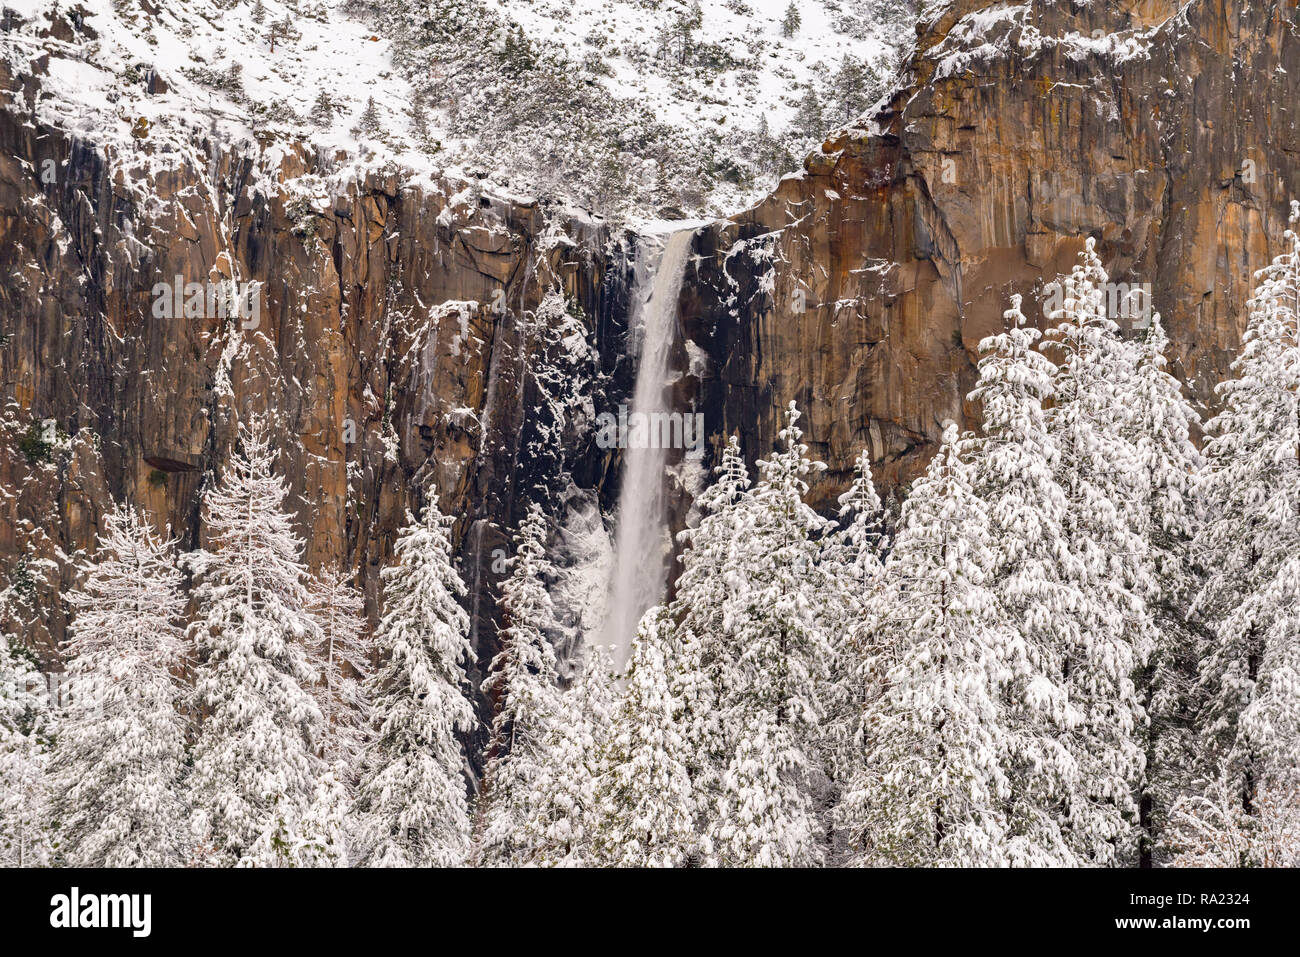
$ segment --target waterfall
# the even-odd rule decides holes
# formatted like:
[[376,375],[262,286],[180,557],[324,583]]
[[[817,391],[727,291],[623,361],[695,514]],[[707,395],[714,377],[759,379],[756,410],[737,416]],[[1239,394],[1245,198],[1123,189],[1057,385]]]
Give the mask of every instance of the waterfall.
[[[665,476],[667,449],[656,447],[638,447],[660,443],[630,442],[624,452],[622,484],[619,499],[611,589],[602,642],[611,648],[615,663],[620,669],[627,663],[638,622],[647,609],[663,600],[672,549],[666,513]],[[678,299],[696,229],[692,227],[670,233],[661,250],[644,241],[638,252],[633,332],[639,338],[639,354],[630,415],[668,412],[669,361],[676,335]],[[657,253],[657,264],[651,269],[648,260]]]

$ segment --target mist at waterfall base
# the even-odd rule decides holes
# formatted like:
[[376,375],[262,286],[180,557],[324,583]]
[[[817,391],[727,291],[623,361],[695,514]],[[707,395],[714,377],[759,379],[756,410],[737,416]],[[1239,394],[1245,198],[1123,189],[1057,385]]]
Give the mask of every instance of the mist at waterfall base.
[[[624,451],[623,475],[619,500],[609,604],[600,643],[609,647],[620,670],[626,665],[637,626],[645,611],[663,599],[672,546],[667,520],[665,481],[667,450],[661,443],[632,443]],[[650,416],[667,412],[673,351],[677,336],[677,305],[695,231],[694,226],[669,233],[659,246],[650,236],[638,247],[631,333],[637,341],[637,366],[631,406],[632,415]]]

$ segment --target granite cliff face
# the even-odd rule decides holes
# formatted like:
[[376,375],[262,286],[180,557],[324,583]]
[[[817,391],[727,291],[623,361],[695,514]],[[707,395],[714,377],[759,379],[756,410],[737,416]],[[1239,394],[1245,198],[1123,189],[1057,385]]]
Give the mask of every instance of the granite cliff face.
[[886,485],[911,479],[924,466],[947,418],[973,425],[976,412],[964,399],[974,382],[979,340],[1001,326],[1010,292],[1024,293],[1026,315],[1042,323],[1034,291],[1069,269],[1088,236],[1095,237],[1113,283],[1147,283],[1173,341],[1172,367],[1200,402],[1209,403],[1240,344],[1254,272],[1277,253],[1291,198],[1300,196],[1300,116],[1300,29],[1294,4],[1206,2],[1004,3],[958,0],[918,27],[918,48],[900,88],[858,126],[834,135],[764,202],[710,231],[701,239],[701,274],[685,305],[695,340],[713,359],[701,387],[713,432],[742,431],[747,449],[765,451],[779,427],[779,409],[792,398],[806,411],[806,438],[831,467],[817,499],[824,506],[845,483],[858,447],[867,442]]
[[[4,438],[0,447],[0,567],[21,598],[10,622],[54,669],[68,611],[58,597],[74,582],[77,555],[91,549],[111,499],[136,503],[193,549],[203,542],[200,490],[227,457],[241,419],[257,416],[269,421],[310,565],[358,569],[372,615],[396,530],[432,487],[454,527],[477,626],[491,622],[500,554],[515,523],[518,498],[611,507],[610,458],[595,448],[589,408],[617,401],[631,376],[622,362],[629,254],[606,229],[583,217],[486,195],[471,182],[406,182],[396,174],[372,173],[340,185],[335,161],[289,144],[262,143],[254,156],[209,141],[181,153],[141,137],[134,155],[114,155],[33,118],[42,64],[26,75],[0,74],[8,105],[0,111],[0,385]],[[261,284],[258,315],[159,315],[158,282],[171,287],[181,282]],[[540,305],[547,292],[582,333],[580,348],[557,340],[557,314]],[[554,360],[575,386],[568,396],[538,373]]]
[[[0,415],[0,573],[23,597],[14,622],[54,668],[67,612],[60,601],[112,498],[139,504],[192,548],[203,542],[199,491],[231,447],[239,417],[270,418],[310,563],[359,569],[371,614],[396,529],[432,486],[455,525],[481,662],[492,654],[496,559],[525,501],[541,496],[561,525],[582,514],[598,533],[617,496],[618,454],[597,448],[591,416],[622,403],[632,385],[627,332],[634,237],[576,213],[486,194],[473,184],[374,171],[347,180],[342,159],[278,141],[243,149],[199,137],[185,151],[161,146],[142,128],[134,154],[113,153],[35,117],[44,64],[36,58],[27,72],[0,71]],[[812,496],[828,509],[865,442],[886,486],[909,481],[923,466],[946,418],[974,419],[968,402],[980,339],[998,327],[1010,292],[1026,293],[1026,313],[1038,319],[1032,290],[1068,267],[1092,235],[1115,282],[1150,284],[1173,341],[1175,370],[1206,403],[1240,343],[1252,271],[1267,263],[1300,186],[1300,53],[1294,7],[1286,3],[998,3],[958,0],[918,28],[918,48],[899,89],[858,126],[835,134],[761,205],[699,231],[681,298],[681,328],[694,345],[678,357],[677,402],[703,409],[711,437],[738,431],[751,458],[770,449],[785,402],[798,400],[813,452],[832,466]],[[182,279],[262,284],[257,327],[221,317],[156,317],[154,287]],[[685,495],[678,495],[674,524],[685,521]],[[150,73],[139,81],[164,90],[166,79]]]

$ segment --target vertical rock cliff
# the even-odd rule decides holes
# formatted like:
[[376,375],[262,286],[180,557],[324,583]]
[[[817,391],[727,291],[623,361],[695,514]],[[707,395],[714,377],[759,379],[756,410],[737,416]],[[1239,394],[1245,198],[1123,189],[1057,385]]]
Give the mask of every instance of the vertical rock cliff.
[[[269,419],[310,564],[358,569],[372,615],[377,607],[379,571],[390,559],[394,532],[432,489],[451,516],[484,657],[492,652],[495,578],[521,503],[541,496],[554,514],[611,506],[613,461],[594,445],[593,409],[617,401],[631,381],[623,356],[632,237],[624,237],[580,214],[486,194],[473,183],[372,171],[353,177],[338,158],[279,142],[241,149],[202,139],[183,151],[142,136],[130,155],[101,148],[35,118],[42,63],[24,76],[0,69],[0,247],[5,281],[0,290],[0,567],[19,598],[10,622],[55,670],[67,612],[61,600],[112,499],[135,502],[192,548],[203,543],[200,491],[225,460],[242,416]],[[188,285],[234,281],[259,292],[257,315],[188,314]]]
[[[60,600],[111,499],[135,501],[192,547],[203,543],[200,491],[228,454],[240,415],[270,417],[310,563],[358,569],[372,614],[395,530],[432,487],[455,526],[481,661],[492,654],[498,561],[523,502],[540,496],[564,531],[557,537],[565,562],[579,566],[606,528],[617,491],[618,453],[597,448],[593,417],[627,399],[632,378],[625,358],[633,236],[572,210],[491,194],[474,182],[350,165],[350,159],[272,137],[237,146],[199,131],[185,144],[159,138],[138,122],[130,149],[99,144],[38,111],[48,58],[35,56],[19,71],[0,65],[0,573],[20,598],[11,622],[55,669],[67,611]],[[813,452],[831,465],[812,497],[828,509],[865,443],[886,486],[908,482],[923,467],[948,417],[974,422],[968,402],[980,339],[999,327],[1008,294],[1031,294],[1068,266],[1091,235],[1116,283],[1149,283],[1174,344],[1173,368],[1207,405],[1239,345],[1254,270],[1267,263],[1300,186],[1300,47],[1295,6],[1285,2],[997,3],[957,0],[923,21],[899,87],[858,124],[834,134],[761,204],[698,232],[678,305],[687,343],[673,390],[678,408],[700,407],[712,439],[737,430],[751,459],[770,449],[784,403],[799,401]],[[239,282],[261,290],[258,323],[203,315],[157,317],[157,284]],[[150,71],[134,79],[154,95],[167,79]],[[673,524],[685,522],[688,496],[676,489]],[[574,587],[571,612],[576,635],[585,594]],[[72,13],[56,25],[69,41],[81,27]]]
[[702,237],[700,281],[684,295],[693,337],[712,359],[698,386],[714,432],[741,431],[748,451],[763,453],[776,435],[780,407],[793,398],[807,411],[806,438],[831,467],[817,497],[822,506],[846,483],[858,447],[868,445],[884,483],[893,486],[918,474],[949,417],[972,425],[976,411],[967,404],[981,339],[999,327],[1009,293],[1025,293],[1027,314],[1042,323],[1034,293],[1071,265],[1091,235],[1115,284],[1148,284],[1172,339],[1171,368],[1206,405],[1240,345],[1254,272],[1277,252],[1292,198],[1299,195],[1300,28],[1293,3],[1169,2],[1076,3],[1042,0],[1019,4],[956,0],[918,26],[917,50],[898,89],[855,126],[834,134],[765,200]]

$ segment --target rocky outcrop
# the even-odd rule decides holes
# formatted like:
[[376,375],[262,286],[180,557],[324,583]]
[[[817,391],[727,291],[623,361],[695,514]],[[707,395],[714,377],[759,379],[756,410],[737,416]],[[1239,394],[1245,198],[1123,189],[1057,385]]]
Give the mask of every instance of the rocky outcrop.
[[[618,401],[630,382],[625,353],[628,252],[600,221],[486,194],[474,183],[439,179],[410,182],[394,170],[347,179],[338,158],[316,154],[297,144],[266,142],[251,151],[201,139],[183,151],[141,135],[132,155],[92,145],[35,117],[42,62],[27,76],[0,71],[8,102],[0,117],[0,402],[0,584],[17,586],[7,630],[23,635],[55,671],[67,612],[62,599],[113,500],[134,502],[190,549],[202,544],[201,490],[222,468],[241,422],[259,416],[270,423],[309,565],[357,569],[372,616],[377,608],[380,569],[390,562],[395,531],[433,488],[453,526],[483,660],[494,652],[494,603],[502,551],[526,499],[612,501],[613,458],[595,447],[589,410]],[[577,317],[586,349],[557,341],[540,305],[547,293],[559,293],[560,316]],[[226,281],[259,297],[242,314],[202,296],[190,310],[191,283],[206,292]],[[538,373],[558,352],[574,389],[562,396]]]
[[765,452],[779,427],[778,410],[792,398],[806,411],[806,438],[831,467],[814,495],[824,507],[846,482],[857,450],[866,443],[887,486],[910,480],[924,466],[947,418],[974,424],[976,412],[968,402],[981,338],[1000,327],[1010,292],[1025,293],[1027,315],[1042,323],[1034,292],[1073,264],[1087,237],[1094,237],[1114,283],[1148,283],[1173,341],[1172,368],[1207,406],[1240,344],[1254,272],[1278,251],[1291,197],[1300,196],[1300,117],[1300,39],[1294,4],[1210,1],[1090,3],[957,0],[918,28],[918,47],[900,88],[859,125],[835,134],[765,201],[701,236],[699,283],[683,297],[692,337],[713,359],[699,387],[713,432],[741,431],[748,450]]
[[[602,524],[615,502],[618,454],[597,448],[591,417],[626,398],[631,237],[575,213],[491,195],[472,183],[374,169],[349,175],[349,159],[270,139],[239,148],[199,134],[177,146],[135,121],[132,150],[94,144],[37,116],[44,61],[21,73],[0,73],[0,536],[0,573],[19,598],[9,630],[25,634],[54,668],[65,623],[62,599],[112,500],[136,502],[193,548],[203,543],[200,490],[222,467],[241,418],[270,419],[309,563],[358,569],[372,615],[396,528],[432,487],[454,526],[482,663],[494,652],[495,588],[503,546],[525,500],[542,497],[556,518],[580,511]],[[835,134],[760,205],[699,231],[680,306],[685,338],[676,401],[702,409],[711,439],[738,431],[751,458],[770,449],[789,399],[805,410],[805,437],[830,468],[812,492],[815,504],[829,510],[862,444],[869,446],[884,485],[903,485],[922,469],[946,418],[975,422],[968,395],[982,338],[1000,326],[1009,293],[1025,292],[1028,314],[1041,323],[1033,291],[1068,267],[1091,235],[1116,283],[1149,283],[1173,340],[1173,368],[1207,405],[1241,341],[1252,274],[1276,248],[1298,180],[1300,54],[1294,8],[1286,3],[996,3],[956,0],[918,28],[918,47],[899,88],[859,125]],[[157,313],[157,284],[231,281],[260,291],[258,318]],[[152,94],[168,87],[152,72],[139,79]],[[685,522],[687,496],[679,490],[673,523]],[[583,348],[564,331],[577,321]],[[556,290],[564,308],[542,308]]]

